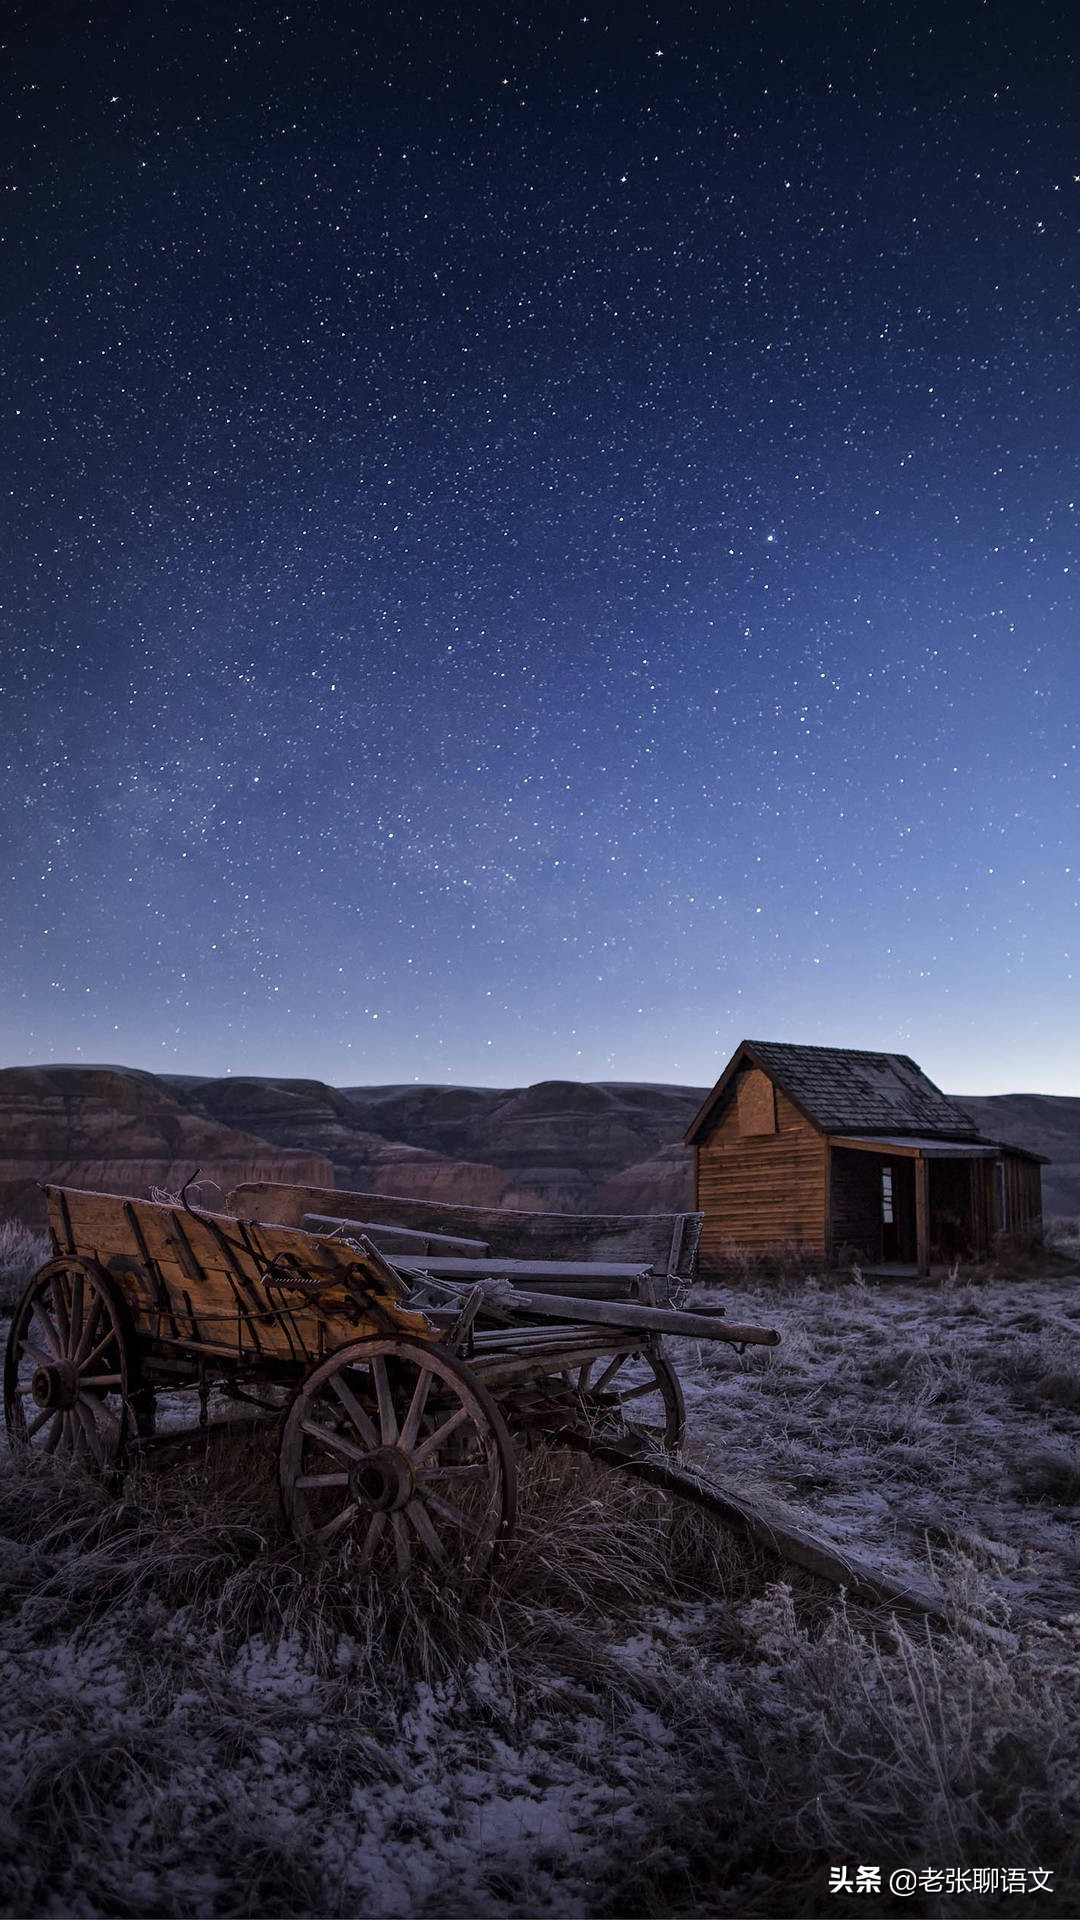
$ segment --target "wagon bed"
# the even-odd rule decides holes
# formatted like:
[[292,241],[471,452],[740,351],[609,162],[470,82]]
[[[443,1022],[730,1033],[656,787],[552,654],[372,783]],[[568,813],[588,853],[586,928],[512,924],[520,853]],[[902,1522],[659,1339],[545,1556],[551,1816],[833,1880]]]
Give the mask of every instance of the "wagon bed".
[[359,1575],[403,1577],[419,1559],[454,1577],[477,1575],[512,1529],[515,1509],[515,1434],[540,1432],[701,1504],[773,1552],[867,1597],[940,1615],[941,1597],[920,1579],[897,1580],[786,1518],[767,1502],[729,1491],[676,1457],[685,1423],[681,1390],[663,1336],[773,1346],[778,1332],[728,1323],[720,1307],[686,1311],[680,1304],[693,1275],[700,1216],[563,1216],[432,1205],[399,1197],[257,1183],[234,1190],[220,1214],[177,1203],[46,1187],[54,1256],[32,1279],[14,1314],[5,1354],[5,1417],[13,1446],[117,1475],[135,1449],[153,1445],[157,1396],[192,1393],[205,1425],[211,1392],[255,1407],[278,1427],[278,1475],[284,1514],[295,1537],[318,1551],[341,1550]]

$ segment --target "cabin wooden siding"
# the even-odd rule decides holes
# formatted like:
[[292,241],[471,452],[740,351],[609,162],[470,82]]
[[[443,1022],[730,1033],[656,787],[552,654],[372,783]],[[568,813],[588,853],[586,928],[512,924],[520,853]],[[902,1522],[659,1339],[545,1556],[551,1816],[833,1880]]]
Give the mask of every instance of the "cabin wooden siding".
[[756,1253],[788,1242],[825,1257],[827,1232],[828,1150],[825,1136],[810,1123],[779,1088],[775,1089],[776,1132],[742,1133],[738,1097],[727,1100],[704,1140],[695,1147],[696,1208],[705,1215],[700,1250],[701,1263],[722,1259],[733,1243]]
[[1004,1201],[1002,1226],[1005,1231],[1022,1231],[1026,1228],[1040,1225],[1042,1217],[1041,1168],[1038,1162],[1004,1148],[1001,1162],[1001,1185]]
[[[704,1219],[701,1242],[702,1264],[724,1266],[736,1246],[756,1255],[787,1244],[826,1261],[856,1257],[918,1266],[991,1252],[996,1232],[1022,1231],[1041,1222],[1040,1156],[984,1138],[964,1110],[949,1101],[908,1056],[744,1040],[684,1136],[695,1153],[696,1204]],[[891,1219],[885,1219],[884,1169],[891,1169]]]

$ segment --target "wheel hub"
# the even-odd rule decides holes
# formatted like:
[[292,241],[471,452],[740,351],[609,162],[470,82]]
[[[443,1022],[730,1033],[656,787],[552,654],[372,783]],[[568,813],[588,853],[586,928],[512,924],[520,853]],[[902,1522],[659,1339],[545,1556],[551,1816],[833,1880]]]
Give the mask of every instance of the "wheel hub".
[[408,1458],[396,1448],[386,1447],[371,1453],[364,1462],[353,1467],[349,1474],[350,1489],[357,1502],[374,1511],[392,1512],[402,1509],[414,1495],[415,1481]]
[[71,1360],[62,1360],[37,1367],[31,1382],[31,1395],[36,1405],[43,1410],[67,1410],[74,1406],[78,1397],[79,1370]]

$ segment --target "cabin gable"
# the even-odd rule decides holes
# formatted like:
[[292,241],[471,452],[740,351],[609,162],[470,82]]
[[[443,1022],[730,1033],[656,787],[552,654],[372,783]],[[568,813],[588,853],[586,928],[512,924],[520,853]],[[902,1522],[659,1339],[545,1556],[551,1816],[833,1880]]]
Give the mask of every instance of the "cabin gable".
[[748,1054],[738,1062],[710,1116],[704,1136],[695,1143],[696,1208],[705,1215],[700,1250],[701,1265],[722,1260],[733,1244],[760,1253],[781,1245],[802,1245],[825,1254],[825,1177],[826,1143],[822,1133]]

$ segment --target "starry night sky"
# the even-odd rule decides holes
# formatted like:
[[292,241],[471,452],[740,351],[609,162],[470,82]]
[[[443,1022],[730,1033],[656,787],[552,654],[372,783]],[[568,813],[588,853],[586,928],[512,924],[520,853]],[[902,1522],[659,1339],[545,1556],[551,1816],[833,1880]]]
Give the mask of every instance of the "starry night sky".
[[340,1084],[443,1079],[503,1085],[559,1076],[710,1083],[742,1036],[910,1051],[950,1091],[1079,1092],[1078,937],[1080,33],[1074,9],[1040,4],[523,7],[276,4],[46,4],[16,9],[3,64],[2,520],[0,1062],[114,1061],[166,1071],[308,1074]]

